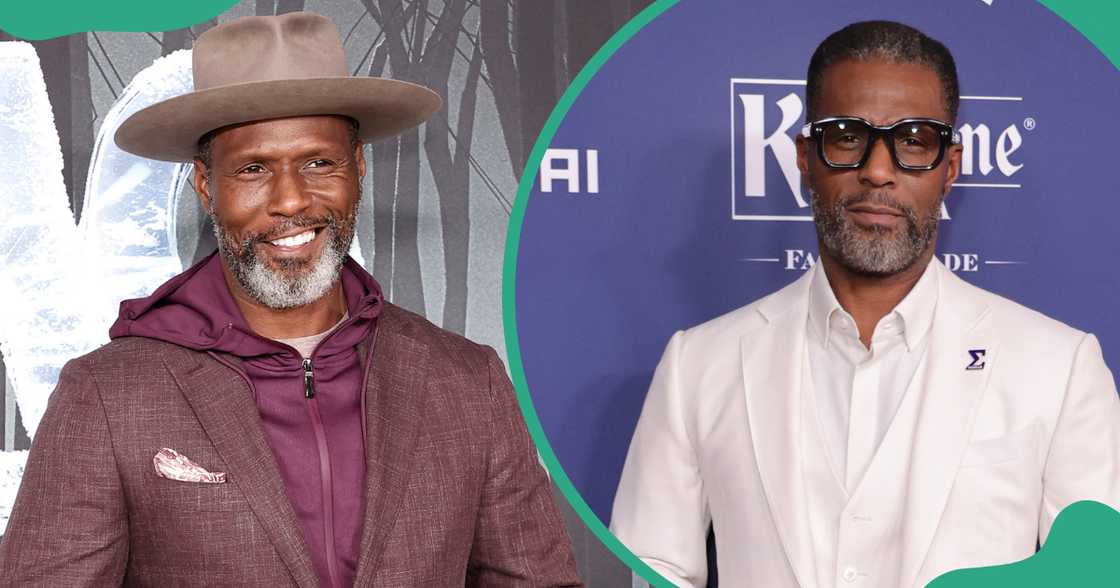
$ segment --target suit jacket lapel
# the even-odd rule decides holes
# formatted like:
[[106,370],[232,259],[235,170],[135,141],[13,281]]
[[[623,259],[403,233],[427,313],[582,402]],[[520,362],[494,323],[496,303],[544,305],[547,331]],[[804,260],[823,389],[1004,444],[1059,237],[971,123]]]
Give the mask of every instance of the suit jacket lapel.
[[[928,347],[928,366],[923,384],[919,390],[923,396],[913,440],[906,512],[902,532],[903,543],[901,577],[903,587],[913,585],[928,552],[952,488],[964,453],[970,441],[977,413],[997,358],[997,350],[992,334],[983,326],[988,304],[958,278],[938,264],[940,290]],[[976,351],[979,359],[969,351]]]
[[788,559],[800,586],[808,588],[816,584],[811,532],[806,507],[806,495],[801,467],[801,451],[802,371],[805,352],[808,288],[812,275],[812,270],[788,288],[760,303],[759,310],[769,323],[743,335],[741,341],[743,380],[753,448],[770,510]]
[[[297,584],[310,588],[318,585],[318,580],[297,518],[286,494],[276,461],[263,433],[258,411],[247,383],[234,369],[202,354],[174,346],[168,346],[169,351],[162,359],[225,464],[229,483],[235,484],[243,494]],[[224,354],[222,360],[239,367],[240,360]]]
[[355,586],[369,585],[372,581],[389,532],[393,526],[411,474],[415,445],[421,429],[424,386],[428,370],[428,345],[409,336],[399,309],[387,304],[379,318],[365,387],[366,461],[365,511]]

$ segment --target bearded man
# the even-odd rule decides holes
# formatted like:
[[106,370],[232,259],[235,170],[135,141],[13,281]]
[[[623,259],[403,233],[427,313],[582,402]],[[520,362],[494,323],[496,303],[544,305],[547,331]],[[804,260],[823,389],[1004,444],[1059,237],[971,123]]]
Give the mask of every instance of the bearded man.
[[793,284],[756,302],[673,336],[654,376],[628,453],[610,525],[620,540],[657,571],[680,586],[704,586],[708,573],[705,537],[713,529],[721,586],[920,586],[951,569],[1013,562],[1032,555],[1065,505],[1087,498],[1120,508],[1120,400],[1096,338],[960,280],[933,257],[942,202],[960,173],[961,149],[953,131],[960,99],[955,62],[945,46],[911,27],[893,22],[860,22],[844,28],[823,41],[810,60],[806,88],[807,120],[797,141],[799,170],[812,198],[820,262]]
[[355,233],[364,164],[363,142],[388,137],[419,124],[440,107],[440,98],[424,87],[386,79],[349,77],[341,41],[332,23],[319,15],[295,13],[230,21],[207,31],[193,45],[195,91],[140,110],[121,126],[115,138],[122,148],[153,159],[195,162],[195,190],[214,223],[219,251],[142,298],[123,302],[108,345],[66,364],[34,440],[20,490],[0,551],[0,579],[13,586],[433,586],[579,586],[570,544],[500,360],[492,349],[469,342],[385,301],[376,281],[347,254]]

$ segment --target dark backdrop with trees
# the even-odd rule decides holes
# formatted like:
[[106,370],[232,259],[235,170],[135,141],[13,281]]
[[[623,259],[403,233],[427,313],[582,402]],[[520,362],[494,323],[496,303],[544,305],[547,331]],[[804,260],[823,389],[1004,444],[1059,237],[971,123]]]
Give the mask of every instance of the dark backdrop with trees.
[[[396,138],[368,146],[367,204],[358,237],[369,269],[386,288],[395,303],[433,318],[444,327],[504,350],[500,310],[501,248],[517,184],[536,137],[562,92],[587,61],[614,32],[653,0],[346,0],[311,2],[300,0],[244,0],[228,12],[189,28],[153,33],[86,33],[35,42],[63,150],[65,183],[76,222],[80,218],[90,157],[101,118],[130,79],[156,57],[189,47],[201,32],[233,17],[313,10],[333,18],[343,36],[355,75],[386,76],[427,85],[444,97],[444,106],[428,123]],[[597,542],[557,493],[564,508],[585,581],[592,586],[630,586],[630,572]],[[206,217],[193,210],[191,251],[182,252],[184,267],[212,252],[215,246]],[[14,432],[0,430],[4,451],[26,449],[30,442],[18,418],[3,418],[6,402],[0,402],[0,428],[14,427]],[[0,387],[11,396],[0,357]],[[425,257],[424,251],[437,251],[443,255]],[[0,41],[13,40],[0,30]]]

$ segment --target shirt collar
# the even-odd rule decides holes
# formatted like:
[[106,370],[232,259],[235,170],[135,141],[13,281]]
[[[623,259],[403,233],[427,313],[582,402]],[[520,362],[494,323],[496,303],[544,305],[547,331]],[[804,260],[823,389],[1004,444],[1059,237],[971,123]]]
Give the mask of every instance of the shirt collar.
[[824,344],[826,349],[829,345],[831,331],[830,325],[837,313],[847,314],[840,305],[832,290],[823,267],[818,260],[818,265],[812,278],[809,293],[809,319],[810,327]]
[[938,298],[939,286],[939,274],[936,267],[937,261],[931,259],[919,280],[894,310],[902,319],[907,346],[909,350],[915,349],[929,331],[931,327]]
[[[896,315],[901,325],[908,350],[912,350],[918,346],[931,327],[939,291],[939,276],[935,266],[938,262],[932,259],[927,265],[922,275],[911,290],[883,320],[889,319],[892,315]],[[821,266],[815,272],[810,284],[809,301],[809,320],[810,326],[827,348],[829,343],[833,322],[844,316],[849,316],[839,303],[829,283],[825,271]]]

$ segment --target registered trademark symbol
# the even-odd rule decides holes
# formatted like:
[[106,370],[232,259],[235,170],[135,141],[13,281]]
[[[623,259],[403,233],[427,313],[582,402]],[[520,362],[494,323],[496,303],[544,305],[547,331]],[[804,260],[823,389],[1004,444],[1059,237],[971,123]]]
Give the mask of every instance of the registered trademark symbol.
[[1028,117],[1024,119],[1023,124],[1024,128],[1029,131],[1034,130],[1037,124],[1036,120],[1032,117]]

